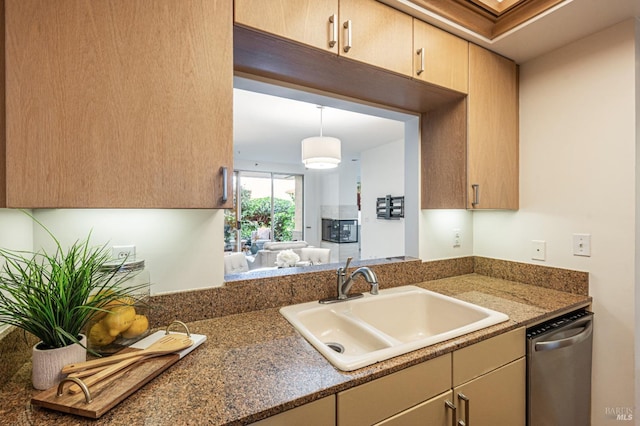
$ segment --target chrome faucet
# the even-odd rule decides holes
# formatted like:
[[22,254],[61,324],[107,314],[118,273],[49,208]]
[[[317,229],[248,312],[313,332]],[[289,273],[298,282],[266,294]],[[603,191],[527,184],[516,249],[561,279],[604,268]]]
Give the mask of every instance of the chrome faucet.
[[362,275],[371,286],[370,294],[377,295],[379,287],[376,275],[371,269],[365,266],[357,269],[347,277],[347,270],[352,259],[351,257],[348,257],[345,266],[338,268],[336,272],[337,276],[337,297],[323,299],[318,302],[323,303],[331,303],[362,297],[362,293],[349,294],[349,290],[351,289],[354,280],[357,275]]

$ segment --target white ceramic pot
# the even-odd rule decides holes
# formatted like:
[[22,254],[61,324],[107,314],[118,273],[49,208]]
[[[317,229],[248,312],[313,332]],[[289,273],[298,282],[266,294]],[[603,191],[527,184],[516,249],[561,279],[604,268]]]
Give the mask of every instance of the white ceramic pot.
[[34,346],[32,350],[32,383],[35,389],[43,390],[48,389],[56,385],[66,376],[60,372],[64,365],[86,361],[86,349],[87,339],[85,335],[81,335],[81,344],[72,344],[62,348],[50,349],[42,350],[38,348],[39,343]]

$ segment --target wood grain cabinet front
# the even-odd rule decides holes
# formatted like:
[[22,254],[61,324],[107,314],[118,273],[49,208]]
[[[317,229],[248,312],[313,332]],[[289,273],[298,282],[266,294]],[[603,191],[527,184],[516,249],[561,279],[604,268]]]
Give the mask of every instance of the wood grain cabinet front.
[[145,208],[219,208],[231,206],[231,179],[223,179],[222,168],[233,169],[232,129],[233,48],[232,43],[232,2],[227,0],[5,0],[7,205],[12,207]]
[[467,207],[474,209],[519,209],[519,186],[518,175],[519,171],[518,138],[518,100],[517,67],[514,62],[478,46],[470,44],[469,49],[468,135],[468,192]]
[[234,0],[234,19],[235,23],[324,50],[337,53],[339,48],[337,42],[340,32],[338,14],[338,0]]
[[414,18],[413,23],[414,39],[413,37],[414,62],[413,77],[423,81],[431,83],[466,94],[468,89],[469,58],[467,41]]
[[412,17],[374,0],[278,0],[267,2],[263,0],[235,0],[235,23],[292,40],[327,51],[333,52],[341,56],[408,76],[412,76]]
[[495,209],[516,210],[519,206],[518,92],[517,66],[514,62],[475,45],[469,43],[469,82],[467,98],[455,101],[423,114],[421,122],[422,129],[421,152],[421,209]]

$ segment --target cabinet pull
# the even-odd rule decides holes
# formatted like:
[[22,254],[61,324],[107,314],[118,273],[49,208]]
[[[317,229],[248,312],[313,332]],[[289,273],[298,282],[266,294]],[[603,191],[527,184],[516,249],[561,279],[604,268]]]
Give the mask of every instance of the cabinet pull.
[[351,49],[352,45],[352,24],[351,20],[346,20],[348,21],[345,21],[343,26],[346,31],[346,42],[343,49],[345,53],[349,51]]
[[421,75],[424,72],[425,68],[424,49],[425,48],[421,48],[417,50],[417,55],[421,56],[420,57],[420,67],[417,71],[417,75]]
[[337,16],[338,15],[334,14],[329,17],[330,29],[331,37],[328,44],[330,48],[333,48],[337,42],[338,36]]
[[221,167],[222,179],[222,183],[223,187],[221,200],[223,204],[224,203],[227,202],[228,198],[228,168],[226,167]]
[[[461,393],[458,393],[458,398],[460,401],[464,401],[465,408],[464,413],[464,421],[460,420],[459,422],[458,420],[458,426],[469,426],[470,408],[470,401],[468,397]],[[462,402],[459,404],[462,405]]]
[[479,197],[480,197],[479,192],[479,184],[472,184],[473,194],[473,196],[472,207],[476,207],[478,206],[480,202]]
[[456,407],[451,401],[447,400],[445,400],[445,408],[451,409],[452,413],[452,426],[456,426]]

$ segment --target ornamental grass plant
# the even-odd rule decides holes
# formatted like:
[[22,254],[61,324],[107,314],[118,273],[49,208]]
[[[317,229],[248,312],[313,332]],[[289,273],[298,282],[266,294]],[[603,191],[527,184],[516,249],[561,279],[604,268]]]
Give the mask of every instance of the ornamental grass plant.
[[12,325],[32,334],[41,340],[40,349],[50,349],[64,347],[73,343],[79,343],[80,335],[93,316],[101,312],[107,313],[118,301],[129,297],[141,288],[134,286],[123,288],[122,282],[129,277],[118,272],[117,268],[104,268],[103,265],[111,260],[106,246],[96,247],[90,246],[90,232],[86,239],[77,241],[65,250],[57,239],[44,225],[31,215],[25,212],[53,239],[55,252],[39,251],[22,251],[0,248],[0,263],[4,263],[0,272],[0,323]]

